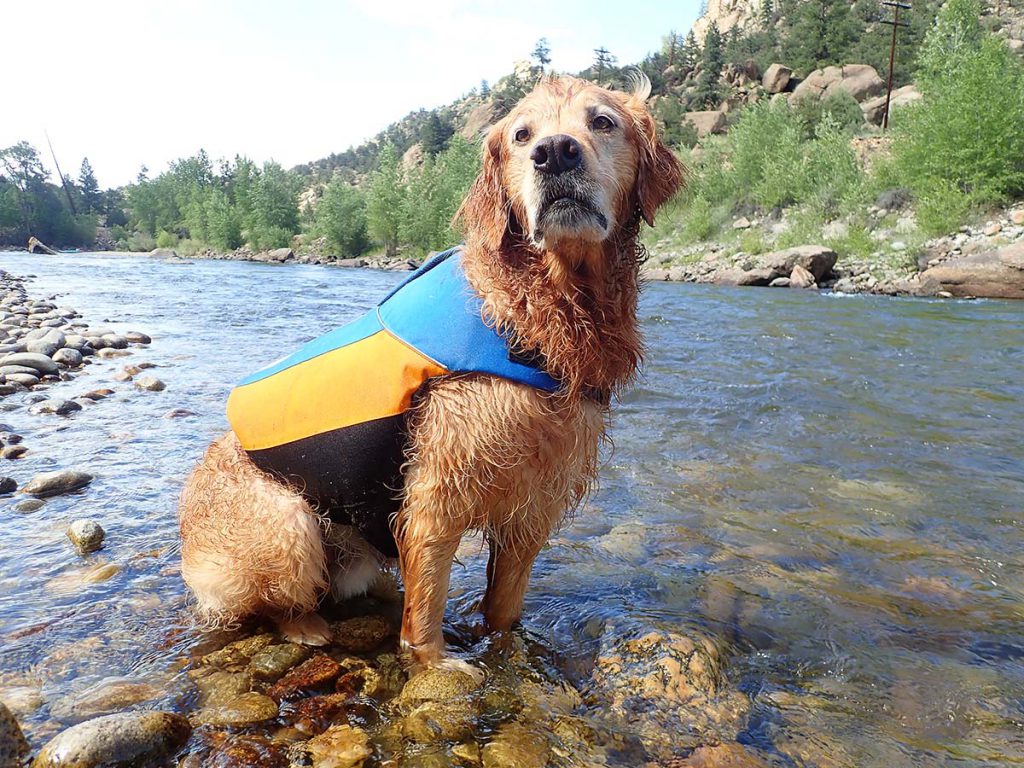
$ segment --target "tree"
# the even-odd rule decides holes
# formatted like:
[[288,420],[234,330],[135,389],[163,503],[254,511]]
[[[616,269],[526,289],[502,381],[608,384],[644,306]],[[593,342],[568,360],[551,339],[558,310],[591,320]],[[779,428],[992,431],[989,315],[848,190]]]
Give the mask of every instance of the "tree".
[[762,5],[760,11],[760,21],[762,28],[766,30],[773,29],[776,21],[775,12],[775,8],[773,0],[762,0]]
[[531,56],[537,63],[537,67],[541,75],[543,74],[547,65],[551,63],[550,54],[550,49],[546,37],[542,37],[537,42]]
[[490,85],[486,79],[482,79],[480,84],[480,88],[479,90],[480,96],[485,98],[489,96],[491,92]]
[[444,150],[449,140],[454,133],[454,127],[450,121],[441,119],[437,111],[433,109],[428,115],[419,132],[419,141],[425,155],[433,156]]
[[251,192],[252,209],[249,226],[249,240],[255,247],[267,249],[287,246],[292,238],[299,230],[299,212],[297,202],[297,186],[294,179],[277,162],[267,161],[256,179]]
[[864,33],[864,24],[853,15],[848,0],[808,0],[797,5],[791,27],[783,45],[783,54],[787,62],[797,70],[806,73],[827,65],[846,63],[856,42]]
[[91,213],[99,211],[102,201],[102,196],[99,190],[98,183],[87,158],[83,158],[79,175],[78,184],[85,212]]
[[595,59],[592,68],[595,74],[595,80],[599,83],[603,81],[606,72],[615,66],[617,59],[603,45],[597,49],[594,49]]
[[983,34],[979,20],[981,16],[981,0],[949,0],[937,17],[934,24],[926,35],[919,53],[918,64],[918,76],[924,88],[945,79],[980,50]]
[[722,37],[717,22],[712,22],[706,33],[701,58],[702,67],[694,95],[694,104],[707,108],[712,108],[718,105],[721,99],[720,79],[724,66],[724,54]]
[[666,59],[667,66],[674,66],[685,44],[685,40],[683,36],[672,29],[667,36],[663,39],[662,50]]
[[378,159],[378,167],[370,176],[367,187],[367,204],[366,215],[369,234],[384,245],[386,254],[390,258],[394,258],[397,254],[404,194],[399,165],[399,157],[394,145],[389,142],[384,145]]
[[695,37],[694,33],[691,28],[685,39],[681,55],[681,65],[688,73],[695,68],[700,56],[700,49]]
[[316,208],[314,219],[316,232],[326,238],[329,246],[335,249],[344,257],[355,257],[365,251],[368,245],[366,209],[366,199],[358,189],[336,176],[327,186],[321,199]]
[[232,206],[227,194],[218,187],[210,191],[205,203],[205,212],[207,235],[207,242],[218,249],[226,251],[232,251],[240,247],[243,243],[240,220],[237,212]]

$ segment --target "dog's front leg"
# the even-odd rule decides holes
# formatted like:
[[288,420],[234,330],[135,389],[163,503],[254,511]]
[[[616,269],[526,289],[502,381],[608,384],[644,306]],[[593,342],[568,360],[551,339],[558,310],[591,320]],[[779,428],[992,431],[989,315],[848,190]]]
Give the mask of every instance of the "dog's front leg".
[[415,495],[407,499],[403,510],[405,518],[400,520],[397,539],[402,577],[405,589],[401,642],[403,649],[411,654],[416,662],[427,665],[438,663],[444,656],[444,642],[442,628],[443,617],[448,594],[451,567],[462,533],[451,529],[434,513],[427,512],[417,504]]

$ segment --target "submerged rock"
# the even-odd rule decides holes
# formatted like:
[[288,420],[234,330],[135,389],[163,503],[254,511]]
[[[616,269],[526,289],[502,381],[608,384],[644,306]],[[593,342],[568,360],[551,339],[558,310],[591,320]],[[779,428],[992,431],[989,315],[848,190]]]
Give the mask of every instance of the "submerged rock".
[[178,714],[163,712],[127,712],[99,717],[71,727],[56,736],[45,746],[32,764],[33,768],[98,768],[102,766],[122,764],[152,764],[156,759],[176,751],[191,735],[191,727],[186,719]]
[[277,701],[286,701],[297,697],[305,691],[313,690],[327,685],[334,682],[344,671],[343,666],[324,654],[319,653],[290,671],[273,686],[267,692],[270,697]]
[[85,487],[93,480],[93,476],[84,472],[73,470],[59,471],[39,474],[23,487],[21,492],[40,498],[45,498],[71,492]]
[[482,749],[482,763],[484,768],[543,768],[547,765],[550,754],[550,747],[547,739],[543,733],[518,722],[513,722],[502,725],[491,741]]
[[410,709],[421,703],[429,701],[447,701],[467,695],[477,689],[480,683],[469,674],[461,670],[438,667],[434,667],[424,671],[409,680],[396,701],[399,705]]
[[265,633],[232,642],[219,649],[204,656],[200,660],[200,665],[227,666],[247,663],[255,654],[273,643],[275,639],[273,635]]
[[0,478],[0,494],[6,495],[13,493],[17,490],[17,483],[13,478],[4,476]]
[[355,653],[365,653],[378,647],[388,637],[392,634],[392,629],[389,623],[381,617],[371,615],[352,618],[335,623],[331,627],[335,645],[346,652]]
[[446,702],[428,701],[414,708],[402,722],[402,733],[409,740],[419,743],[434,743],[440,741],[462,741],[472,736],[474,725],[480,714],[479,707],[466,698]]
[[68,537],[81,554],[89,554],[102,548],[105,536],[105,531],[96,521],[87,519],[77,519],[71,523],[67,531]]
[[134,383],[137,388],[149,391],[162,391],[166,388],[166,384],[161,380],[153,376],[144,376],[135,380]]
[[311,652],[307,647],[293,643],[285,643],[283,644],[271,645],[254,654],[249,666],[249,670],[255,678],[272,682],[276,681],[290,669],[308,658]]
[[82,410],[82,406],[71,400],[53,399],[40,402],[30,408],[30,412],[34,413],[45,414],[68,415],[71,413]]
[[206,707],[191,714],[191,721],[196,725],[233,726],[243,725],[272,719],[278,716],[278,704],[268,696],[254,692],[246,692],[218,706]]
[[0,701],[0,768],[21,768],[23,758],[29,753],[29,746],[15,718],[4,703]]
[[303,748],[311,756],[313,768],[359,768],[371,754],[368,735],[361,729],[347,725],[336,725],[306,743]]
[[707,638],[690,638],[672,632],[652,631],[638,637],[615,631],[607,631],[592,677],[591,700],[607,708],[608,713],[627,722],[652,755],[668,757],[682,750],[704,744],[735,740],[741,722],[749,707],[748,699],[726,685],[722,652]]

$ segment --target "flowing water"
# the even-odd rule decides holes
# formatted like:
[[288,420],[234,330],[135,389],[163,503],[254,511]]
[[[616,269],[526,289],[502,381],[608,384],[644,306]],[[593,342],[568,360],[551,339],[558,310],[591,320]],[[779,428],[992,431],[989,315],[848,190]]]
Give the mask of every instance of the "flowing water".
[[[647,627],[712,636],[727,649],[728,678],[752,704],[739,739],[784,765],[1024,765],[1024,303],[893,300],[802,292],[656,284],[646,289],[640,310],[650,352],[643,380],[617,404],[599,492],[540,556],[528,596],[525,627],[574,680],[584,677],[603,627]],[[57,294],[91,323],[148,332],[155,343],[129,358],[97,362],[58,391],[64,398],[109,385],[117,394],[69,418],[28,414],[21,394],[6,398],[0,418],[26,437],[29,456],[2,468],[22,483],[41,470],[75,467],[97,475],[87,492],[51,499],[35,513],[14,511],[15,496],[0,505],[0,693],[38,699],[21,720],[35,744],[84,713],[69,711],[77,693],[111,676],[145,682],[156,705],[183,707],[183,661],[203,636],[191,626],[177,564],[175,505],[182,481],[211,438],[225,429],[224,397],[239,378],[370,306],[401,276],[382,272],[228,262],[166,262],[134,257],[2,255],[0,269],[34,275],[30,296]],[[481,594],[484,557],[472,550],[453,574],[452,614],[467,610]],[[83,560],[63,535],[70,518],[100,519],[109,534],[104,550]],[[149,359],[169,388],[161,393],[138,392],[111,379],[122,364]],[[194,414],[165,418],[173,408]]]

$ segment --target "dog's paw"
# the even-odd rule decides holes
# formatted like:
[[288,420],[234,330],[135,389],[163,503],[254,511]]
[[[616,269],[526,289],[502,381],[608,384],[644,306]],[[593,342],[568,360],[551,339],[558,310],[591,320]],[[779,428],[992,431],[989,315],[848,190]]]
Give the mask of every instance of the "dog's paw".
[[429,664],[429,668],[461,672],[471,677],[476,685],[481,685],[485,679],[485,673],[464,660],[447,657]]
[[328,624],[321,616],[315,613],[310,613],[293,619],[278,621],[277,626],[280,633],[288,641],[299,644],[314,646],[323,646],[332,642],[333,636]]

